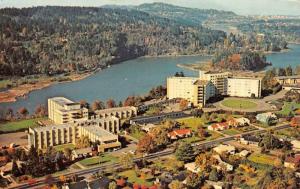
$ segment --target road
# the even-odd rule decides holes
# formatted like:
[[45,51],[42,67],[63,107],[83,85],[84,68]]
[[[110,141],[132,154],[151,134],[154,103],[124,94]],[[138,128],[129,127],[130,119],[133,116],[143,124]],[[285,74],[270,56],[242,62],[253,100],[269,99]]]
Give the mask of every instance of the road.
[[[237,137],[240,137],[244,135],[252,135],[258,133],[265,133],[270,130],[274,130],[272,131],[284,129],[290,127],[289,123],[277,126],[263,129],[259,130],[251,131],[240,134],[225,137],[206,142],[201,142],[193,144],[194,147],[199,148],[205,148],[214,146],[217,144],[233,140]],[[71,173],[65,174],[65,176],[69,176],[75,174],[79,176],[83,176],[91,174],[97,172],[101,170],[106,170],[109,168],[114,169],[121,168],[121,165],[118,163],[114,163],[114,164],[98,166],[98,167],[75,171]],[[155,159],[170,155],[174,153],[174,149],[167,149],[163,151],[151,154],[148,155],[144,157],[144,159],[149,160],[155,160]],[[33,188],[40,187],[44,185],[45,185],[44,178],[36,179],[36,183],[30,185],[26,183],[18,185],[19,186],[12,187],[10,188],[19,189]],[[139,161],[143,158],[137,158],[133,160],[135,161]],[[58,182],[59,176],[54,177]]]

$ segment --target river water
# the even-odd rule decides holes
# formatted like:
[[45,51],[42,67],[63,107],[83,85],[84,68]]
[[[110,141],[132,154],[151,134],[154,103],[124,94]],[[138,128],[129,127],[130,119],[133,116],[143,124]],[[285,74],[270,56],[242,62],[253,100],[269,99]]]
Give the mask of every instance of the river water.
[[[130,95],[142,95],[147,93],[152,87],[160,85],[165,85],[166,81],[166,77],[170,76],[179,71],[184,71],[185,75],[192,76],[197,76],[199,73],[180,68],[175,65],[180,64],[190,64],[209,60],[210,57],[202,56],[185,56],[181,57],[140,58],[124,62],[101,71],[85,79],[78,81],[67,83],[56,84],[44,89],[31,92],[26,99],[20,98],[17,102],[0,104],[0,108],[6,109],[9,107],[15,110],[24,106],[32,113],[38,104],[46,104],[48,97],[63,96],[71,99],[77,101],[84,99],[91,103],[92,102],[97,99],[105,101],[109,98],[114,98],[117,102],[123,100]],[[275,53],[267,55],[268,61],[272,62],[274,67],[283,67],[289,65],[294,67],[300,63],[300,45],[291,44],[289,46],[291,50],[283,53]]]

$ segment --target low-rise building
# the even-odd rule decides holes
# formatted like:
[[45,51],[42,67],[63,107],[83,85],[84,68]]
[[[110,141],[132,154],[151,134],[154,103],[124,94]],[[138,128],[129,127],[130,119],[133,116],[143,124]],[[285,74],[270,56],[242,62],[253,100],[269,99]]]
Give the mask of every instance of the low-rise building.
[[225,145],[221,144],[217,146],[218,147],[213,148],[213,152],[214,151],[219,154],[220,154],[220,155],[224,153],[231,154],[235,154],[235,150],[236,150],[234,146],[229,145]]
[[300,154],[297,154],[293,156],[289,156],[285,159],[284,163],[284,167],[291,168],[291,169],[295,169],[299,167],[300,163]]
[[200,168],[198,166],[197,167],[195,162],[194,162],[190,163],[186,163],[184,166],[187,170],[197,174],[200,172]]
[[242,137],[239,139],[239,140],[241,144],[249,145],[258,146],[261,139],[255,136],[251,135],[246,135]]
[[291,143],[293,147],[293,150],[296,151],[300,152],[300,141],[298,140],[292,140]]
[[226,171],[233,171],[233,166],[230,164],[223,161],[219,155],[213,155],[213,158],[217,160],[219,164],[214,166],[219,170],[223,169],[221,168],[224,167],[226,168]]
[[296,85],[300,84],[300,75],[295,75],[291,76],[279,76],[274,78],[278,81],[276,82],[280,83],[282,85]]
[[93,155],[92,148],[90,147],[87,148],[77,149],[72,150],[72,155],[71,153],[72,158],[71,156],[72,160],[74,160],[84,158],[89,157]]
[[177,130],[173,130],[173,131],[168,133],[168,137],[173,140],[176,140],[182,138],[190,137],[192,135],[192,131],[189,129],[175,129]]
[[274,124],[278,122],[278,119],[276,115],[272,112],[268,112],[266,113],[257,114],[256,116],[256,120],[262,123],[270,125]]
[[62,124],[71,123],[78,119],[88,119],[88,109],[83,107],[81,107],[80,103],[77,103],[63,97],[55,97],[53,98],[49,98],[48,101],[48,115],[49,119],[53,121],[56,124]]
[[101,128],[109,132],[116,134],[120,132],[120,119],[116,117],[113,116],[109,117],[101,118],[97,118],[95,115],[88,120],[79,120],[74,123],[74,125],[79,126],[96,126]]
[[227,121],[228,125],[231,127],[240,127],[249,126],[250,124],[250,120],[246,118],[242,117],[240,118],[233,118]]
[[106,118],[111,117],[113,116],[121,119],[125,119],[137,116],[137,108],[132,106],[128,106],[126,107],[118,107],[106,109],[100,110],[95,111],[95,117],[98,118]]
[[229,127],[229,126],[227,122],[223,122],[221,123],[216,123],[209,126],[208,125],[208,130],[215,131],[222,131],[230,128]]

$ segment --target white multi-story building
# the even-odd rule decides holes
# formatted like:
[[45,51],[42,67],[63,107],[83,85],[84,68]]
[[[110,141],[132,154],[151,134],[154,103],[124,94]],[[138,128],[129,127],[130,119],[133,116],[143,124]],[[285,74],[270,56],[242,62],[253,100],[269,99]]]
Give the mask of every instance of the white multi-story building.
[[227,90],[227,95],[237,97],[251,97],[260,98],[261,96],[261,79],[257,78],[228,78],[226,82]]
[[195,88],[194,84],[198,79],[199,78],[189,77],[169,77],[171,78],[167,78],[167,97],[170,99],[178,98],[182,98],[187,100],[191,102],[194,100],[195,96],[194,88]]

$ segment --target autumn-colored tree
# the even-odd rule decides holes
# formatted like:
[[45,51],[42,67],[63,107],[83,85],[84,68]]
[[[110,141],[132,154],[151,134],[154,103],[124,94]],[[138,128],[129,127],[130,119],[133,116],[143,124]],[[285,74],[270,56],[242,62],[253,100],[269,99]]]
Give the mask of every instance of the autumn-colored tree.
[[142,137],[139,141],[137,145],[137,151],[140,153],[148,153],[152,152],[155,148],[155,143],[153,137],[147,134],[147,136],[146,134],[143,138]]
[[89,105],[87,101],[85,100],[80,100],[79,102],[81,106],[82,107],[89,108]]
[[24,118],[29,114],[28,110],[24,107],[21,107],[18,111],[19,114],[22,115],[23,119]]
[[46,110],[45,106],[41,105],[38,105],[35,109],[35,115],[39,117],[42,117],[46,115]]
[[112,108],[116,107],[116,103],[113,99],[109,98],[111,99],[108,99],[106,103],[107,107],[108,108]]
[[95,100],[92,104],[92,110],[94,111],[98,110],[105,109],[105,106],[103,102],[99,100]]
[[61,183],[65,183],[67,181],[65,175],[61,175],[60,174],[59,179]]
[[168,133],[167,129],[163,127],[155,127],[157,128],[153,128],[149,133],[153,138],[154,139],[154,143],[158,146],[162,146],[167,145],[168,141],[169,143]]
[[177,180],[174,180],[168,185],[169,189],[182,189],[183,187],[182,182],[181,182]]
[[208,137],[209,133],[203,128],[203,125],[199,125],[198,128],[197,133],[199,137],[203,139],[203,138]]
[[212,163],[211,159],[211,155],[210,155],[206,153],[201,153],[196,157],[195,162],[196,166],[200,168],[200,169],[204,171],[204,170],[208,170],[211,167]]
[[184,99],[182,99],[181,98],[180,103],[179,105],[181,110],[183,110],[187,109],[188,105],[188,101]]

